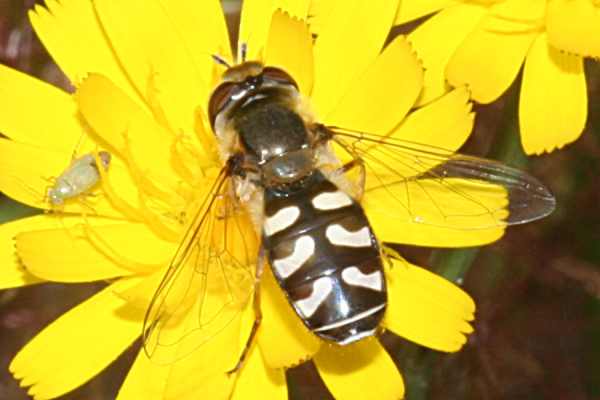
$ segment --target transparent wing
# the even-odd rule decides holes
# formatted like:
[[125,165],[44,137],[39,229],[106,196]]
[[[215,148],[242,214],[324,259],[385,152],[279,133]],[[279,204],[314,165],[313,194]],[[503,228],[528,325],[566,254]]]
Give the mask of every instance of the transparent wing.
[[367,171],[364,186],[364,197],[394,218],[402,218],[408,221],[453,229],[486,229],[529,222],[545,217],[555,209],[555,198],[543,184],[529,174],[496,161],[464,155],[426,145],[365,133],[333,128],[325,128],[332,137],[334,150],[343,162],[361,162]]
[[188,355],[217,335],[240,317],[241,312],[251,297],[254,278],[254,270],[258,249],[257,239],[247,216],[233,195],[229,173],[226,166],[220,173],[197,209],[196,215],[191,219],[182,241],[154,295],[145,316],[143,332],[143,346],[146,353],[153,362],[160,364],[169,364]]

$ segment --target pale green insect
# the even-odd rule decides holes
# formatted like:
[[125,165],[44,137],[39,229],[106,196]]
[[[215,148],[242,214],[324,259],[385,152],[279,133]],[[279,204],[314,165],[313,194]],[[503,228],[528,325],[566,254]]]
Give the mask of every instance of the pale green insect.
[[[64,204],[65,200],[74,198],[91,190],[100,181],[100,171],[93,153],[88,153],[78,158],[74,159],[61,175],[56,178],[52,186],[47,191],[48,202],[54,206],[60,206]],[[107,170],[111,160],[111,154],[105,151],[99,151],[97,154],[103,169]]]

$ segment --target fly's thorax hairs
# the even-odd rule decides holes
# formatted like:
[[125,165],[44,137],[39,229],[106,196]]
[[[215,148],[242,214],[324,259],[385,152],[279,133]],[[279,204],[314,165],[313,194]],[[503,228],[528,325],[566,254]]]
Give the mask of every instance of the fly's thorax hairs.
[[[315,113],[313,109],[309,99],[298,92],[297,92],[290,97],[290,105],[293,110],[301,117],[307,127],[313,126],[319,120]],[[314,133],[312,136],[314,137]]]
[[260,62],[249,61],[244,63],[232,66],[225,71],[221,79],[225,82],[240,82],[244,81],[247,77],[256,76],[260,74],[263,70],[263,66]]
[[217,138],[217,142],[219,157],[222,163],[225,164],[233,154],[240,150],[239,137],[231,121],[218,120],[213,129]]
[[233,181],[234,193],[236,197],[245,208],[252,222],[256,234],[260,237],[263,228],[264,212],[264,190],[261,186],[256,184],[258,178],[256,173],[250,173],[244,177],[234,176]]

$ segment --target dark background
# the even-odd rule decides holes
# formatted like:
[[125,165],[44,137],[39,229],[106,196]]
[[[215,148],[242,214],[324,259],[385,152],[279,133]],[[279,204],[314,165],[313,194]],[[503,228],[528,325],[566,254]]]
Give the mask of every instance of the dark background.
[[[449,251],[402,247],[403,254],[410,260],[425,265],[450,278],[464,277],[464,287],[476,300],[478,306],[476,328],[463,352],[451,355],[442,354],[424,349],[388,334],[383,339],[407,380],[407,398],[411,400],[430,399],[600,399],[600,212],[600,99],[599,94],[600,64],[590,61],[586,65],[589,96],[589,115],[587,128],[579,140],[560,151],[539,157],[526,158],[520,147],[516,122],[518,82],[498,101],[490,105],[477,107],[476,130],[462,152],[495,158],[528,170],[548,185],[557,197],[558,207],[554,214],[542,221],[510,229],[502,241],[484,248]],[[19,348],[52,320],[99,289],[101,284],[77,285],[46,284],[0,292],[0,399],[19,400],[29,398],[7,371],[8,364]],[[33,6],[34,0],[0,0],[0,62],[70,90],[67,80],[55,66],[33,33],[26,17],[26,10]],[[98,377],[62,399],[113,399],[132,360],[138,344]],[[291,399],[328,398],[311,363],[289,371]],[[33,214],[32,210],[11,201],[0,193],[0,222]]]

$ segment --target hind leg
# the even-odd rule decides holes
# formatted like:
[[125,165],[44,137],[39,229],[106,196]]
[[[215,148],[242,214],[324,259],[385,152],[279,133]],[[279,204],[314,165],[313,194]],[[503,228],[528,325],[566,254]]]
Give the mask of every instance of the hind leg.
[[240,357],[236,365],[232,370],[228,371],[228,375],[232,375],[242,369],[254,341],[262,320],[262,314],[260,300],[260,282],[266,261],[265,249],[261,247],[258,258],[256,267],[254,287],[253,308],[255,317],[252,328],[245,345],[240,355]]

